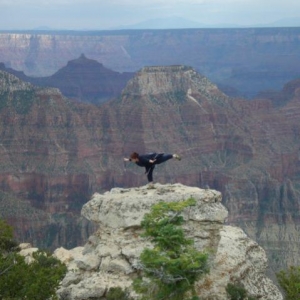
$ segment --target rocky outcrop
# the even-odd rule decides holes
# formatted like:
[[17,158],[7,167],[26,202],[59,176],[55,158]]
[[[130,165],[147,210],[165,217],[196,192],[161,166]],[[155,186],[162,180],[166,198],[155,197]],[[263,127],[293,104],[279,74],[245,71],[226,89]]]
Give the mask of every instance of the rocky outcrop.
[[233,91],[228,86],[240,91],[240,94],[252,97],[261,90],[272,89],[278,90],[286,82],[299,76],[299,60],[300,47],[299,28],[248,28],[238,29],[193,29],[171,30],[133,30],[88,32],[39,32],[0,32],[0,61],[10,68],[23,72],[29,76],[39,77],[52,75],[67,64],[67,62],[77,58],[83,53],[88,57],[97,61],[112,70],[120,72],[135,72],[146,66],[153,65],[171,65],[178,64],[191,66],[214,82],[219,84],[228,92]]
[[[190,187],[179,184],[156,184],[154,189],[150,189],[146,186],[135,188],[115,188],[108,192],[102,194],[96,193],[89,202],[82,207],[82,215],[88,219],[98,224],[99,228],[89,239],[80,253],[76,256],[70,251],[59,249],[55,252],[56,257],[67,262],[69,271],[63,280],[58,293],[60,299],[73,299],[71,300],[103,298],[110,287],[130,288],[132,281],[140,269],[139,260],[139,255],[145,247],[151,247],[150,241],[141,237],[141,229],[140,224],[143,217],[150,209],[152,205],[161,201],[172,202],[178,202],[191,197],[196,200],[196,206],[186,209],[183,214],[185,220],[184,227],[185,233],[194,240],[196,249],[200,251],[209,252],[210,268],[210,273],[200,281],[196,283],[196,290],[201,299],[228,299],[225,288],[228,283],[241,282],[250,295],[262,299],[278,300],[283,299],[278,289],[265,274],[267,260],[264,250],[255,242],[248,237],[240,228],[230,226],[223,224],[229,214],[221,202],[221,194],[214,190],[205,190],[195,187]],[[65,259],[70,256],[74,259]]]
[[31,247],[33,246],[29,243],[21,243],[19,246],[20,251],[19,252],[20,255],[24,257],[26,263],[30,264],[31,263],[34,261],[33,254],[34,253],[38,251],[39,249],[35,247]]

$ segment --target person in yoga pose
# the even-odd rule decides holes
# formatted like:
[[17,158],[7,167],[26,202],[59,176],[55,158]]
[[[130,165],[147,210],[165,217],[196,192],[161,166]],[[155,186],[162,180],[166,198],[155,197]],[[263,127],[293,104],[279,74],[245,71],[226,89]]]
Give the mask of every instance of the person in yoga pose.
[[163,163],[169,160],[170,159],[174,158],[177,160],[181,160],[181,157],[177,154],[154,153],[152,153],[140,155],[136,152],[133,152],[130,156],[129,158],[124,158],[124,161],[128,161],[136,163],[137,165],[141,167],[145,167],[145,173],[147,177],[149,183],[153,183],[153,171],[156,165]]

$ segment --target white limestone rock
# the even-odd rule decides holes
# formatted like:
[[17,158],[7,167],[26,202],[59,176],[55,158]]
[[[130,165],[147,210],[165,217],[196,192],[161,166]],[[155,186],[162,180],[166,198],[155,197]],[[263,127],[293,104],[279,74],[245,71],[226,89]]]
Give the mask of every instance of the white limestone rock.
[[221,206],[221,193],[210,190],[202,190],[196,187],[187,187],[180,184],[168,185],[164,185],[156,184],[156,189],[149,189],[145,186],[140,188],[128,189],[115,188],[103,195],[99,194],[95,194],[91,200],[82,207],[82,215],[88,219],[105,226],[113,228],[122,228],[126,229],[130,227],[139,227],[145,213],[148,212],[151,206],[159,201],[180,201],[192,197],[197,201],[198,205],[190,211],[190,219],[194,219],[198,221],[213,220],[217,222],[223,222],[227,215],[227,211]]
[[71,254],[68,250],[62,247],[61,247],[57,249],[56,249],[53,254],[54,257],[58,259],[65,264],[67,264],[74,259]]
[[[228,283],[241,282],[249,294],[259,299],[283,299],[278,289],[269,278],[266,277],[264,273],[267,267],[267,258],[264,250],[254,241],[248,238],[246,234],[239,228],[231,226],[224,226],[220,231],[220,238],[216,254],[211,266],[210,273],[197,284],[197,290],[201,291],[201,296],[205,299],[211,297],[214,299],[227,299],[224,288]],[[205,288],[209,285],[209,289]]]
[[20,255],[25,257],[32,256],[35,251],[36,253],[39,249],[35,247],[30,248],[22,249],[19,253]]
[[33,253],[37,252],[39,249],[35,247],[31,247],[33,246],[29,243],[21,243],[19,246],[20,249],[19,254],[25,258],[25,262],[28,264],[34,262]]
[[62,247],[60,247],[54,251],[53,256],[58,259],[66,265],[68,269],[73,271],[78,269],[77,261],[80,261],[83,257],[83,251],[84,247],[77,247],[70,250],[68,250]]
[[179,184],[168,184],[164,185],[156,184],[154,189],[150,189],[146,186],[128,189],[116,188],[103,194],[94,194],[91,200],[82,207],[82,216],[99,224],[99,230],[90,238],[82,251],[83,257],[79,260],[82,264],[75,271],[69,271],[57,293],[60,299],[90,299],[104,297],[110,287],[130,288],[132,281],[140,267],[139,262],[139,257],[144,248],[153,246],[149,241],[140,237],[141,231],[140,224],[145,214],[149,212],[152,205],[161,201],[169,202],[174,201],[180,201],[193,197],[197,204],[184,210],[183,215],[186,222],[183,227],[187,235],[194,240],[196,248],[200,251],[207,251],[210,255],[210,273],[196,284],[196,288],[201,299],[207,299],[224,300],[228,299],[225,288],[228,283],[239,280],[245,287],[249,294],[262,300],[282,300],[283,298],[277,287],[273,283],[265,274],[267,260],[265,252],[257,243],[252,240],[239,228],[224,225],[229,212],[221,203],[221,194],[216,191],[190,187]]
[[100,256],[99,256],[95,253],[90,254],[85,255],[80,259],[76,260],[76,263],[79,269],[89,271],[93,270],[97,270],[100,264],[101,260]]
[[95,251],[100,257],[104,257],[109,256],[112,258],[114,258],[118,257],[121,253],[121,249],[120,249],[115,245],[113,243],[109,244],[104,244],[100,243],[97,247]]
[[134,271],[130,264],[125,260],[120,258],[121,259],[113,259],[108,256],[104,258],[101,263],[101,271],[104,272],[114,274],[129,274],[133,272]]
[[29,243],[23,243],[19,244],[20,251],[21,250],[32,248],[32,245]]
[[86,299],[99,299],[99,297],[103,296],[106,290],[106,286],[107,285],[103,284],[102,279],[95,274],[90,274],[92,275],[87,278],[83,279],[77,284],[72,283],[67,287],[60,290],[59,295],[61,299],[83,300]]

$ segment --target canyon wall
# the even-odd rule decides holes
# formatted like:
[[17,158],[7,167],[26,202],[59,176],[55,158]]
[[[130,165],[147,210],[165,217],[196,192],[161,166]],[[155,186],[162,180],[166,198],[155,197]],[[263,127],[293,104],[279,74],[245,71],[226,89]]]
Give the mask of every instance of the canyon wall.
[[262,90],[271,89],[280,90],[284,83],[300,76],[300,41],[299,28],[250,28],[248,29],[192,29],[170,30],[136,30],[75,32],[71,31],[45,32],[36,31],[22,32],[0,32],[0,59],[6,66],[23,72],[29,76],[50,76],[66,65],[68,61],[78,58],[83,53],[89,58],[97,61],[112,70],[120,72],[135,72],[145,66],[160,65],[176,65],[181,64],[190,66],[216,83],[228,93],[234,95],[238,94],[251,97]]
[[300,124],[299,80],[287,85],[276,99],[258,99],[251,101],[229,97],[220,91],[216,85],[190,67],[184,66],[143,67],[128,83],[120,97],[99,106],[72,101],[63,97],[57,89],[41,89],[24,82],[9,74],[0,71],[0,138],[1,216],[15,226],[18,236],[21,240],[52,249],[59,246],[70,247],[81,244],[94,229],[93,225],[80,217],[80,209],[94,192],[104,192],[114,187],[134,187],[144,185],[147,181],[143,168],[122,160],[135,150],[140,153],[153,152],[178,153],[182,155],[182,161],[171,160],[164,164],[157,166],[154,172],[154,181],[162,183],[179,183],[204,188],[210,187],[222,192],[224,204],[230,212],[228,222],[244,229],[248,235],[266,249],[269,258],[272,274],[290,264],[299,265],[299,224]]

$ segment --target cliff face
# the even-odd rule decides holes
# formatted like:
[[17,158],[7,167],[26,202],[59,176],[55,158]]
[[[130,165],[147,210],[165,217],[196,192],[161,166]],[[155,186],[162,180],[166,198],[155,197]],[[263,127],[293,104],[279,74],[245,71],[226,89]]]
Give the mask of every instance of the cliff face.
[[[250,102],[240,99],[231,99],[218,90],[216,86],[191,68],[179,66],[171,67],[151,67],[142,69],[127,85],[120,99],[103,106],[107,110],[106,117],[110,125],[110,139],[122,137],[121,149],[115,144],[110,150],[111,155],[118,156],[118,152],[128,154],[133,151],[141,153],[155,151],[159,152],[180,153],[185,158],[180,162],[171,161],[157,167],[154,173],[154,180],[163,183],[176,182],[203,187],[210,186],[222,192],[224,203],[230,212],[229,222],[241,227],[267,250],[273,271],[285,268],[287,264],[298,265],[299,249],[298,245],[299,235],[296,230],[299,219],[299,170],[300,128],[298,120],[300,109],[297,89],[289,88],[289,94],[285,93],[285,102],[275,105],[272,99],[259,99]],[[131,186],[142,185],[146,179],[138,167],[128,164],[124,173],[116,161],[110,157],[108,163],[111,167],[115,186]],[[123,174],[121,178],[115,175]]]
[[[16,236],[21,240],[27,240],[43,248],[58,244],[73,246],[80,242],[90,229],[86,221],[78,218],[79,211],[88,198],[91,190],[91,183],[89,177],[89,166],[82,157],[90,156],[90,163],[97,161],[98,149],[96,145],[91,146],[87,140],[90,136],[88,122],[84,125],[83,117],[78,114],[80,107],[75,103],[63,98],[60,92],[54,89],[39,89],[8,74],[0,71],[0,127],[1,147],[0,151],[1,211],[1,217],[9,221],[16,229]],[[82,237],[73,233],[82,227]]]
[[283,298],[278,289],[265,274],[267,259],[264,251],[257,243],[250,239],[240,228],[224,225],[228,212],[221,203],[221,194],[213,190],[204,190],[177,184],[172,184],[163,185],[157,184],[155,189],[148,189],[144,186],[138,188],[126,189],[115,188],[103,194],[94,194],[91,200],[83,206],[82,215],[98,224],[99,228],[89,239],[83,248],[79,248],[68,251],[60,247],[55,252],[56,257],[67,263],[69,271],[63,280],[61,287],[58,291],[59,299],[92,299],[104,296],[110,287],[131,288],[132,281],[140,270],[139,256],[144,248],[152,246],[148,239],[142,238],[140,224],[145,214],[149,212],[152,205],[161,201],[171,202],[169,201],[179,202],[192,196],[196,201],[196,205],[183,211],[185,235],[194,240],[197,251],[209,252],[210,273],[196,283],[196,292],[201,299],[228,299],[225,288],[227,284],[240,282],[251,296],[266,300],[279,300]]
[[50,76],[66,65],[68,61],[78,58],[83,53],[88,57],[98,61],[108,68],[120,72],[134,72],[147,65],[169,65],[178,64],[189,65],[221,86],[228,92],[236,93],[229,86],[235,89],[244,95],[251,96],[262,90],[269,89],[279,90],[285,82],[299,77],[300,55],[300,49],[299,28],[257,28],[255,29],[195,29],[173,30],[145,30],[90,32],[54,32],[42,33],[38,32],[10,33],[0,33],[0,61],[8,67],[21,71],[30,76]]
[[[56,89],[38,89],[5,73],[1,72],[1,107],[0,114],[1,144],[0,169],[2,197],[0,215],[17,227],[17,233],[22,240],[31,242],[35,245],[53,248],[59,246],[71,247],[80,243],[89,233],[91,229],[79,216],[79,210],[94,192],[108,190],[114,187],[132,187],[146,184],[145,170],[133,164],[124,164],[122,159],[134,151],[141,153],[151,152],[180,153],[184,159],[180,162],[171,160],[164,164],[157,166],[154,172],[154,180],[161,183],[180,183],[204,188],[208,186],[222,192],[224,202],[230,213],[227,221],[244,229],[248,235],[266,249],[273,271],[285,268],[287,264],[298,265],[300,256],[298,244],[299,236],[297,229],[299,222],[299,167],[300,132],[299,117],[300,111],[298,85],[293,83],[286,86],[285,99],[280,105],[272,99],[258,99],[252,102],[241,99],[233,99],[223,94],[213,83],[190,67],[180,66],[143,68],[128,84],[119,98],[104,104],[99,107],[67,100]],[[80,227],[81,237],[76,233]]]

